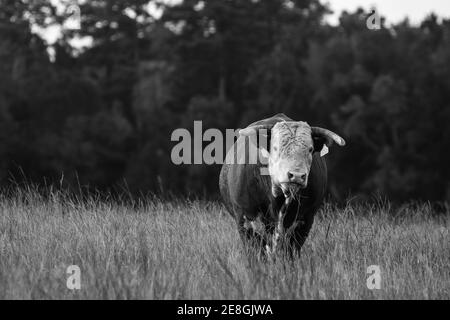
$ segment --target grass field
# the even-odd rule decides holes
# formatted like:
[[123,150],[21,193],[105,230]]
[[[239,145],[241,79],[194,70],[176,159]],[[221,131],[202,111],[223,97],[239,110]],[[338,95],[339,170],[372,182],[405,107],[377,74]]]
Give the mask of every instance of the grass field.
[[[327,205],[319,212],[300,259],[293,261],[280,258],[272,262],[256,261],[250,269],[234,223],[220,203],[182,200],[166,201],[148,199],[133,206],[102,200],[76,201],[56,193],[45,200],[31,191],[0,196],[0,298],[5,299],[255,299],[450,299],[450,214],[434,218],[429,206],[405,206],[393,212],[387,204],[363,207],[349,205],[341,210]],[[81,272],[81,290],[69,290],[66,285],[67,276],[66,270],[69,265],[79,265]],[[381,290],[369,290],[366,285],[367,269],[371,265],[379,265],[381,272]]]

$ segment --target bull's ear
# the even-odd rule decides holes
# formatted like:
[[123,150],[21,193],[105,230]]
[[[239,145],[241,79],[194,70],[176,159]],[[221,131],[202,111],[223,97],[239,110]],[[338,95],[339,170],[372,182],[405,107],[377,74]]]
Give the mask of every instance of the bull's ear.
[[328,147],[329,147],[335,143],[339,145],[340,146],[345,146],[346,143],[344,139],[335,133],[329,130],[323,128],[317,127],[311,127],[315,150],[318,151],[322,150],[323,144],[324,144]]
[[313,136],[314,153],[315,152],[320,152],[321,154],[321,156],[323,156],[322,153],[324,149],[324,147],[328,147],[326,145],[326,141],[323,137]]
[[324,144],[321,151],[320,152],[320,157],[322,157],[326,155],[329,151],[328,147]]

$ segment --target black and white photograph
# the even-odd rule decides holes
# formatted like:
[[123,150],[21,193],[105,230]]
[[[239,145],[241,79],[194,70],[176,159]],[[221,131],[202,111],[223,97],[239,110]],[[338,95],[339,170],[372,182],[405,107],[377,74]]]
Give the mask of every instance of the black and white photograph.
[[182,319],[245,317],[281,319],[284,301],[331,300],[450,300],[450,0],[0,0],[0,300],[139,300],[167,302],[164,315]]

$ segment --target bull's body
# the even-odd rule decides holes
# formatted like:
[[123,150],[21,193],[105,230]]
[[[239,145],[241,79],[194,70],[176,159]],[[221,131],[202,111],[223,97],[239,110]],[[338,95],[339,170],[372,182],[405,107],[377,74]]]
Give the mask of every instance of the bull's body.
[[[297,200],[295,199],[285,208],[285,196],[282,194],[274,196],[271,190],[271,176],[261,174],[261,168],[265,167],[262,163],[252,164],[238,162],[237,155],[248,157],[248,149],[249,138],[241,136],[235,144],[239,151],[234,153],[235,161],[223,165],[219,178],[220,191],[227,209],[236,220],[241,237],[244,241],[259,236],[254,231],[246,227],[249,221],[260,219],[264,226],[267,235],[272,236],[278,219],[280,210],[284,210],[283,228],[288,231],[289,248],[299,250],[307,237],[314,220],[314,216],[324,199],[327,182],[327,169],[325,161],[318,153],[314,153],[309,176],[309,181],[307,187],[298,191]],[[292,120],[286,116],[281,114],[271,118],[256,122],[251,125],[275,122]]]

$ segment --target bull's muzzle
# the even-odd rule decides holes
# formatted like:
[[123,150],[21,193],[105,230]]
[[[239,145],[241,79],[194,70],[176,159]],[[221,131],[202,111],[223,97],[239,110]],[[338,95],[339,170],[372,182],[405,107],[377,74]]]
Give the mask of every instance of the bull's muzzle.
[[290,183],[294,183],[299,185],[301,188],[305,188],[307,184],[308,174],[305,172],[299,171],[301,172],[292,171],[288,171],[287,174],[288,179]]

